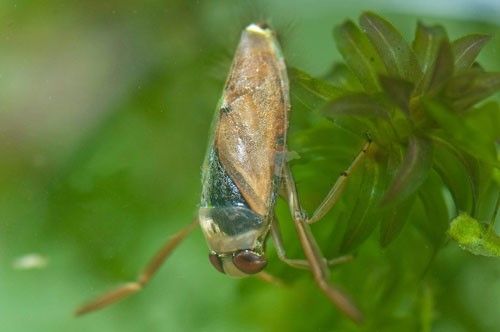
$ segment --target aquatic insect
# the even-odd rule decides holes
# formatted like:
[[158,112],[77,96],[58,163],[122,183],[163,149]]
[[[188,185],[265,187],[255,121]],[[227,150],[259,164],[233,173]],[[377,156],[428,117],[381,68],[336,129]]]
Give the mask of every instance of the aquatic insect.
[[[172,237],[146,267],[136,282],[126,284],[79,308],[76,314],[83,314],[104,307],[140,290],[150,279],[179,243],[199,224],[208,243],[210,263],[220,272],[236,277],[261,274],[267,263],[264,253],[265,241],[269,236],[273,240],[280,260],[293,267],[310,270],[318,286],[331,301],[352,320],[361,321],[361,313],[342,292],[330,283],[329,266],[340,262],[344,258],[329,260],[324,257],[308,225],[318,221],[328,212],[338,199],[350,173],[363,160],[370,145],[369,140],[346,171],[342,173],[325,198],[309,219],[300,204],[292,173],[286,159],[286,137],[290,107],[288,78],[285,63],[273,31],[266,24],[251,24],[243,31],[212,127],[212,134],[203,168],[202,192],[198,218]],[[279,192],[288,203],[300,243],[306,259],[290,259],[286,255],[278,222],[273,210]]]

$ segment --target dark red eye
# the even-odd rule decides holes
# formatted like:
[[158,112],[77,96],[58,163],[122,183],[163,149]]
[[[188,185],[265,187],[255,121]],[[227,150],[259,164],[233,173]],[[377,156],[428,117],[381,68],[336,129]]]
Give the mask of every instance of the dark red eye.
[[264,269],[267,264],[266,259],[262,256],[250,250],[244,250],[238,252],[234,254],[233,259],[233,264],[242,272],[249,274],[254,274],[259,272]]
[[219,272],[224,273],[225,273],[224,271],[222,262],[218,255],[215,253],[210,253],[209,256],[209,260],[210,262]]

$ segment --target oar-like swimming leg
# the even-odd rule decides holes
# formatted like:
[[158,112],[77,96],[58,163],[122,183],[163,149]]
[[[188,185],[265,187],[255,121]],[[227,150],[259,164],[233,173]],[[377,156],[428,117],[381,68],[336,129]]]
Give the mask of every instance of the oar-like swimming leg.
[[151,279],[170,255],[176,248],[196,227],[199,223],[197,218],[192,222],[183,228],[171,237],[168,240],[149,262],[142,271],[139,277],[136,281],[125,284],[94,299],[80,307],[74,312],[78,316],[101,309],[119,301],[141,290]]

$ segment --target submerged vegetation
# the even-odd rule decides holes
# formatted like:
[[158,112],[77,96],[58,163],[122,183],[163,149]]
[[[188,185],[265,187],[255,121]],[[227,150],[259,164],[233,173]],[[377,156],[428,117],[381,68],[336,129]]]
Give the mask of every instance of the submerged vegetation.
[[361,15],[358,26],[350,20],[335,28],[334,35],[337,46],[345,61],[337,64],[325,80],[314,79],[297,69],[292,71],[294,105],[302,105],[319,112],[344,129],[361,137],[367,133],[372,137],[378,148],[365,172],[370,172],[361,185],[360,193],[365,196],[355,208],[356,216],[348,221],[341,246],[341,252],[352,251],[364,242],[378,224],[380,229],[379,240],[381,246],[386,247],[398,236],[408,219],[413,205],[419,200],[427,216],[424,220],[414,220],[422,233],[437,250],[444,244],[450,220],[461,212],[468,213],[473,217],[494,222],[500,191],[498,177],[492,177],[500,164],[497,155],[496,141],[500,131],[500,107],[496,101],[482,102],[500,89],[500,73],[489,72],[474,60],[490,38],[486,35],[473,34],[450,41],[444,28],[438,25],[428,26],[419,21],[412,44],[407,43],[395,27],[379,16],[369,12]]
[[[357,260],[351,264],[366,264],[371,267],[351,269],[347,274],[368,273],[367,280],[357,277],[360,288],[350,285],[364,309],[369,308],[367,331],[385,329],[388,317],[401,319],[400,324],[412,330],[430,330],[440,313],[440,305],[434,297],[440,290],[433,287],[433,274],[440,270],[436,266],[440,250],[454,245],[450,238],[462,248],[477,255],[498,256],[500,243],[494,229],[500,197],[499,165],[497,143],[500,133],[500,108],[498,102],[487,99],[500,90],[500,73],[487,71],[475,60],[491,36],[474,34],[451,40],[442,26],[418,23],[413,42],[408,43],[393,25],[374,13],[366,12],[359,17],[359,26],[349,20],[334,29],[334,40],[345,62],[336,63],[325,78],[317,79],[298,69],[291,69],[293,112],[311,112],[330,119],[336,127],[358,139],[358,145],[369,135],[377,147],[361,169],[355,171],[347,190],[342,213],[333,213],[331,220],[336,226],[319,230],[320,235],[332,255],[357,254]],[[336,143],[327,137],[323,126],[318,126],[292,136],[290,147],[302,157],[296,163],[298,170],[310,174],[314,170],[304,170],[318,159],[328,159],[326,153],[336,153],[326,145]],[[413,301],[403,308],[400,300],[413,296]],[[314,176],[320,176],[328,168],[324,166]],[[322,154],[313,152],[309,144]],[[342,280],[345,272],[339,271]]]
[[[289,72],[292,109],[288,142],[290,162],[303,206],[311,214],[340,175],[359,152],[368,137],[375,143],[364,163],[354,170],[341,198],[325,218],[310,227],[328,259],[352,254],[352,261],[332,268],[332,281],[352,297],[367,318],[361,327],[345,319],[316,288],[308,271],[293,269],[282,263],[268,240],[268,272],[282,280],[282,287],[251,278],[235,280],[216,272],[207,260],[207,247],[199,231],[182,244],[143,293],[103,311],[77,320],[70,315],[80,302],[122,281],[133,280],[137,272],[169,236],[190,222],[199,202],[200,174],[210,123],[223,83],[210,75],[225,77],[230,61],[221,69],[220,59],[233,51],[241,28],[254,19],[238,22],[235,14],[248,11],[237,2],[227,1],[215,10],[206,2],[165,1],[151,1],[141,9],[135,3],[114,0],[78,4],[0,4],[0,16],[6,24],[0,39],[0,118],[0,294],[0,314],[4,330],[35,331],[354,331],[495,331],[500,329],[499,237],[498,206],[500,185],[498,147],[500,132],[499,85],[500,69],[498,36],[482,34],[451,37],[474,31],[498,32],[498,25],[442,17],[442,26],[425,22],[438,19],[422,18],[410,43],[402,19],[414,22],[414,16],[390,15],[394,25],[372,12],[363,13],[358,22],[348,20],[335,27],[330,40],[327,32],[346,17],[359,14],[359,9],[325,9],[319,5],[269,2],[268,18],[300,19],[294,34],[299,38],[284,35],[282,45]],[[279,200],[277,210],[287,254],[294,259],[303,257],[286,205]],[[301,21],[304,8],[312,12]]]

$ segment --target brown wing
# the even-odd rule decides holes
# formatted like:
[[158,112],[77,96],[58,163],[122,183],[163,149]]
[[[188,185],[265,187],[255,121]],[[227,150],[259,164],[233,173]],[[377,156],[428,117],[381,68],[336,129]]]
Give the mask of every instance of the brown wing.
[[263,216],[267,216],[272,204],[275,176],[280,176],[281,172],[285,138],[287,126],[287,112],[289,108],[288,83],[285,65],[277,43],[270,30],[255,30],[256,26],[251,26],[244,31],[234,59],[232,69],[226,85],[218,126],[215,133],[215,145],[219,153],[220,160],[229,175],[233,180],[252,209]]

